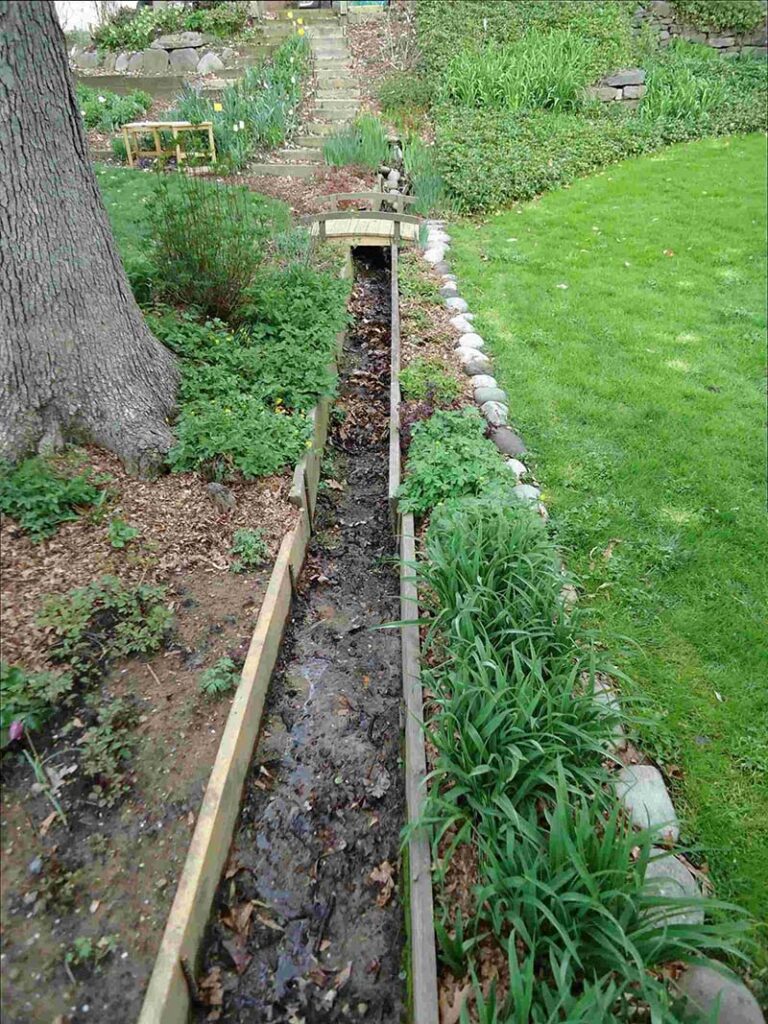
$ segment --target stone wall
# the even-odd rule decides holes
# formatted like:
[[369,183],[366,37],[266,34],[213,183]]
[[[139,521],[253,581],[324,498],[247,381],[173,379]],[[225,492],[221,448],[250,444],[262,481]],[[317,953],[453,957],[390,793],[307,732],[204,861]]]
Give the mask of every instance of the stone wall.
[[606,77],[596,85],[587,90],[587,96],[592,99],[596,99],[603,102],[620,102],[629,108],[636,108],[646,92],[645,78],[647,73],[641,68],[633,68],[619,71]]
[[739,34],[722,31],[705,31],[686,24],[679,20],[672,5],[666,0],[650,0],[640,6],[635,15],[635,26],[639,32],[646,25],[656,34],[659,44],[666,47],[673,39],[678,38],[711,46],[724,54],[752,53],[765,56],[768,52],[768,29],[765,21],[752,32],[748,34]]
[[199,32],[179,32],[158,37],[147,49],[138,52],[106,53],[75,46],[70,53],[70,60],[74,67],[80,70],[102,71],[109,74],[174,75],[209,75],[235,63],[236,51],[230,47],[222,46],[221,41]]

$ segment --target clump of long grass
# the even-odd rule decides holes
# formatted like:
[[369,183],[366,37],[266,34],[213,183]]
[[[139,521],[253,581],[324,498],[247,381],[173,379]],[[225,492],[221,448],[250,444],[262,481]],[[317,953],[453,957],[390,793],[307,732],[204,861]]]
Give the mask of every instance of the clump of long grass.
[[351,125],[328,138],[323,147],[323,156],[326,163],[332,166],[363,166],[376,169],[390,158],[391,146],[385,125],[375,115],[363,114]]
[[215,101],[186,84],[170,117],[197,123],[208,120],[213,122],[214,136],[219,157],[235,169],[242,169],[258,150],[274,148],[284,143],[297,127],[297,112],[302,94],[302,83],[308,72],[310,51],[306,38],[295,34],[282,44],[271,59],[247,69],[241,79],[223,89]]
[[582,102],[584,91],[594,78],[595,42],[568,30],[541,31],[532,30],[515,43],[506,45],[490,44],[478,51],[461,48],[451,62],[444,79],[443,95],[450,103],[467,107],[489,107],[508,110],[528,110],[538,108],[567,110],[575,108]]
[[[672,917],[703,906],[702,898],[666,897],[644,885],[655,834],[631,830],[613,792],[607,767],[615,728],[623,719],[617,706],[598,703],[593,697],[597,673],[612,670],[599,642],[576,612],[567,611],[562,596],[564,578],[554,544],[534,511],[495,491],[491,496],[450,501],[433,512],[419,573],[431,624],[426,643],[436,664],[425,676],[434,700],[429,732],[436,751],[423,824],[433,827],[438,897],[436,929],[443,959],[457,977],[474,979],[475,1013],[486,1024],[543,1024],[634,1019],[638,1005],[647,1007],[653,1020],[670,1024],[680,1019],[674,998],[656,969],[667,963],[714,954],[740,955],[741,922],[693,925]],[[463,916],[455,910],[455,896],[443,898],[440,892],[457,851],[467,844],[473,847],[477,876],[472,896],[473,914]],[[508,957],[504,986],[481,987],[474,951],[489,936]],[[707,912],[719,915],[734,909],[708,899]]]
[[445,198],[445,184],[437,165],[434,148],[426,145],[416,133],[411,133],[403,143],[403,165],[407,176],[410,181],[412,190],[417,199],[414,208],[416,212],[428,216],[439,209]]

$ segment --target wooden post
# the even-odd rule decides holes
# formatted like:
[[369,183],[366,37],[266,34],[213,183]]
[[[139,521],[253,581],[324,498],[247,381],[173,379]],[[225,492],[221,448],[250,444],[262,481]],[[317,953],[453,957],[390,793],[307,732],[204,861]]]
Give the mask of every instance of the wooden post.
[[155,145],[155,152],[158,157],[162,157],[163,153],[160,140],[160,136],[158,128],[152,128],[152,133]]
[[175,147],[177,164],[177,168],[181,167],[182,159],[182,153],[178,139],[178,129],[174,126],[172,130],[175,143]]
[[209,142],[211,157],[211,162],[216,164],[216,154],[214,137],[213,130],[213,126],[211,122],[208,126],[208,132]]
[[124,126],[122,131],[129,167],[133,167],[133,158],[130,140],[130,135],[126,127]]

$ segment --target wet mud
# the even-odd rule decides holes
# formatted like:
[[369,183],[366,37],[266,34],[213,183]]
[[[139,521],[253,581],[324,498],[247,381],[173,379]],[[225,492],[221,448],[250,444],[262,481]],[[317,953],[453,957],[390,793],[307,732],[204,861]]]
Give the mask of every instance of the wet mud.
[[400,897],[399,835],[404,818],[401,754],[401,685],[399,633],[378,627],[398,619],[398,578],[387,501],[390,278],[381,250],[357,250],[356,283],[350,305],[356,321],[348,332],[312,539],[270,693],[227,868],[217,894],[202,967],[203,1019],[222,1002],[222,1022],[303,1022],[311,1024],[361,1020],[396,1024],[404,1018],[403,913]]

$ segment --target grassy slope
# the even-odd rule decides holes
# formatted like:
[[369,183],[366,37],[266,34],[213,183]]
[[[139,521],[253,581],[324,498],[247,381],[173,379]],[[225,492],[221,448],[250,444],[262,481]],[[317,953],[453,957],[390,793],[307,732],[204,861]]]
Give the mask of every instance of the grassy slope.
[[768,538],[765,445],[765,138],[753,136],[698,142],[625,164],[484,223],[456,227],[452,259],[496,361],[497,375],[509,390],[512,420],[525,436],[572,568],[578,572],[615,650],[661,720],[643,739],[666,764],[683,768],[675,797],[688,835],[704,844],[720,897],[738,899],[763,920],[768,919]]

